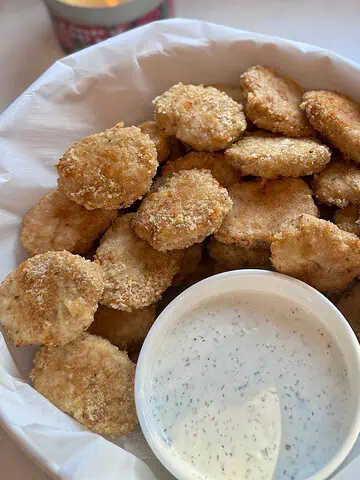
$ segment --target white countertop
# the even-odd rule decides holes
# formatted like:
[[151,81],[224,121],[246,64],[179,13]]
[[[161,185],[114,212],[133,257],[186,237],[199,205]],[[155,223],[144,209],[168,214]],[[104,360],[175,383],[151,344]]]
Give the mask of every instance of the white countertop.
[[[176,16],[207,20],[257,32],[280,36],[317,45],[329,49],[360,63],[360,27],[360,1],[355,0],[195,0],[176,0]],[[0,113],[56,60],[64,55],[53,34],[51,24],[41,0],[1,0],[0,11],[0,30],[2,34],[0,53],[1,72],[0,79]],[[0,476],[6,480],[49,480],[48,476],[44,474],[24,455],[10,438],[0,429]]]

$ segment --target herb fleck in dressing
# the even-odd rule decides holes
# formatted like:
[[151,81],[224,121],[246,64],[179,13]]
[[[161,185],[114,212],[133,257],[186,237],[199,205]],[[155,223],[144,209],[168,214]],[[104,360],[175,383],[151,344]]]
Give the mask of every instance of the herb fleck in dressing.
[[283,297],[252,292],[220,296],[203,303],[182,317],[160,345],[152,373],[152,413],[161,428],[163,442],[178,456],[192,466],[193,478],[202,479],[260,480],[281,479],[303,480],[323,467],[330,459],[347,433],[348,422],[346,414],[350,393],[345,362],[336,344],[326,331],[316,327],[311,313]]

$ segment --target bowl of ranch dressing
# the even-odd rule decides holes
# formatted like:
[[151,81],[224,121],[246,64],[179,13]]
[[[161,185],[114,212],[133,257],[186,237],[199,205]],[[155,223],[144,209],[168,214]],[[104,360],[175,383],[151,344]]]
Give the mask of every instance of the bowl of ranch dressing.
[[162,464],[179,480],[306,480],[326,480],[348,455],[360,432],[360,348],[354,333],[340,312],[319,292],[302,282],[278,273],[258,270],[242,270],[223,273],[199,282],[182,293],[161,313],[144,342],[137,366],[135,386],[136,405],[141,427],[148,443]]

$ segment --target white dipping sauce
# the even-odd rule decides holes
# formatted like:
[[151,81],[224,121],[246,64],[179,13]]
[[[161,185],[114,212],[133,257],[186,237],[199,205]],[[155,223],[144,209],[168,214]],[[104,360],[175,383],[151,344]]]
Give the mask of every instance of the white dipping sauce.
[[345,362],[335,342],[325,330],[318,329],[311,313],[283,297],[266,293],[245,292],[238,294],[227,294],[205,302],[181,317],[159,347],[150,379],[152,388],[151,411],[162,432],[162,440],[173,455],[178,456],[192,466],[193,478],[204,479],[258,480],[283,479],[304,480],[323,467],[331,458],[348,432],[350,423],[347,414],[351,394]]

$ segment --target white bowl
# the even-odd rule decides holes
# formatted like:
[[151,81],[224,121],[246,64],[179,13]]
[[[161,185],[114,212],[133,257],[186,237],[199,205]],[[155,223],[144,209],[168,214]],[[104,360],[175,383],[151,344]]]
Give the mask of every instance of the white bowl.
[[159,426],[151,413],[149,399],[152,393],[150,378],[158,350],[165,337],[169,333],[180,318],[205,300],[215,296],[233,292],[241,292],[248,291],[280,295],[311,311],[321,327],[335,339],[349,371],[349,383],[352,395],[351,418],[345,438],[332,459],[318,471],[311,476],[311,480],[325,480],[341,465],[353,446],[360,432],[360,346],[354,333],[341,313],[328,299],[316,290],[303,282],[281,274],[260,270],[240,270],[219,274],[198,283],[186,290],[168,305],[158,318],[148,334],[141,351],[136,370],[135,391],[136,406],[140,424],[146,439],[155,454],[167,469],[179,480],[187,480],[195,478],[189,465],[183,460],[173,455],[161,439]]

